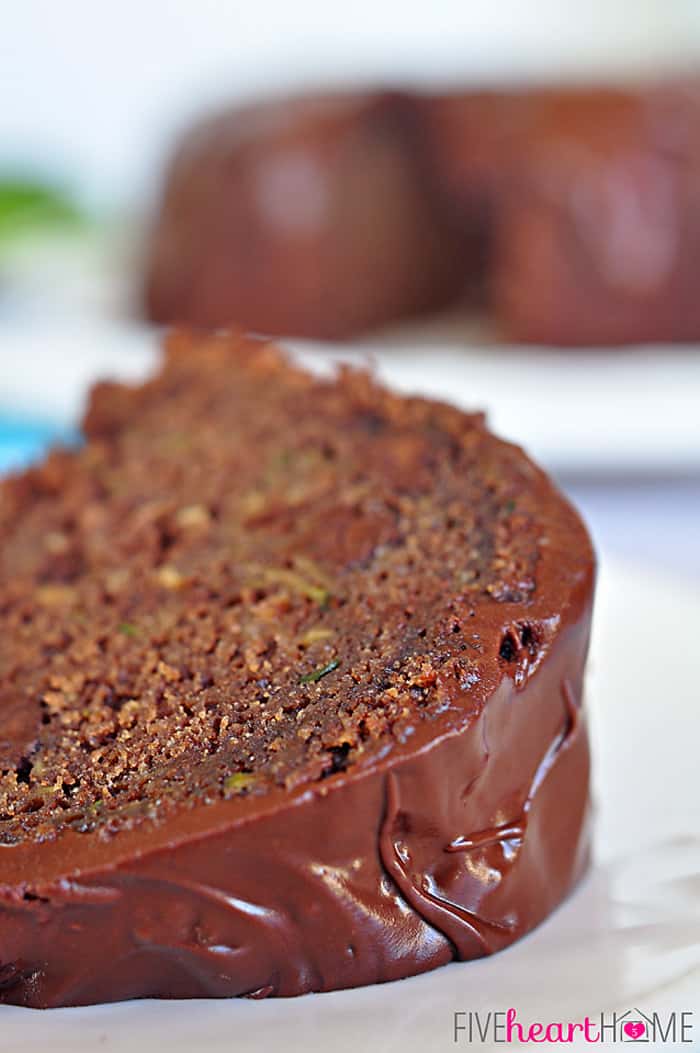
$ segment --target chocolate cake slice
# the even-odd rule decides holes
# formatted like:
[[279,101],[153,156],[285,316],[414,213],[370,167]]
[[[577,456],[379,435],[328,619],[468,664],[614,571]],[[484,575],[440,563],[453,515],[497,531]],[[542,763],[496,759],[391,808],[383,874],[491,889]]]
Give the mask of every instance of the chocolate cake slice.
[[521,450],[490,435],[481,416],[388,392],[358,371],[325,380],[306,373],[266,344],[235,334],[179,335],[171,337],[164,369],[141,388],[102,383],[93,394],[81,450],[53,452],[44,463],[0,485],[0,1001],[45,1008],[144,997],[292,995],[391,980],[499,950],[535,926],[561,901],[584,870],[587,856],[588,746],[580,703],[593,589],[593,557],[587,533],[573,509]]

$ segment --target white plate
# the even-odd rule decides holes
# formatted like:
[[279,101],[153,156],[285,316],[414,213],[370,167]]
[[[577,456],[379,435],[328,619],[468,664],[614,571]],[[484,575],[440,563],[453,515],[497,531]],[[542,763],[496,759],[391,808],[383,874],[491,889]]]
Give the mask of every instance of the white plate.
[[[700,349],[642,349],[607,352],[602,350],[565,352],[504,347],[491,344],[481,328],[446,322],[410,329],[350,348],[297,341],[285,342],[301,351],[306,362],[318,364],[341,357],[359,363],[372,359],[380,375],[399,390],[446,399],[468,409],[485,409],[495,431],[520,443],[545,466],[556,472],[658,473],[663,471],[700,472]],[[89,313],[81,318],[65,317],[49,322],[0,320],[0,413],[6,408],[53,417],[62,424],[76,423],[89,385],[104,374],[136,380],[153,368],[159,335],[148,327],[106,320]]]
[[[453,1013],[458,1011],[486,1013],[514,1007],[523,1022],[576,1022],[609,1011],[658,1014],[696,1010],[700,979],[700,821],[697,780],[700,715],[697,668],[700,598],[671,582],[617,566],[602,567],[588,691],[593,720],[596,813],[594,869],[570,900],[530,936],[494,958],[451,965],[420,977],[381,986],[288,1000],[248,1001],[142,1002],[84,1009],[43,1012],[0,1007],[0,1049],[25,1053],[94,1053],[95,1049],[141,1053],[167,1048],[170,1053],[223,1053],[284,1050],[288,1053],[356,1053],[361,1050],[412,1053],[467,1048],[453,1042]],[[700,1018],[696,1011],[690,1038],[700,1043]],[[487,1041],[477,1049],[502,1048]]]

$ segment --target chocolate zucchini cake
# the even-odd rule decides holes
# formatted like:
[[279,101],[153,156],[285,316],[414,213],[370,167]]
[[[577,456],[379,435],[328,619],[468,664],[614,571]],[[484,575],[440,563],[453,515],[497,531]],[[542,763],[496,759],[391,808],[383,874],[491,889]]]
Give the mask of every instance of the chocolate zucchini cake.
[[383,390],[365,374],[347,370],[332,380],[309,375],[266,344],[230,332],[200,337],[182,332],[171,337],[164,369],[141,388],[102,383],[93,393],[81,449],[60,452],[0,485],[0,1002],[45,1008],[143,997],[286,996],[391,980],[500,950],[538,924],[568,893],[586,866],[589,758],[581,696],[593,590],[593,557],[588,535],[574,510],[521,450],[490,435],[481,416]]

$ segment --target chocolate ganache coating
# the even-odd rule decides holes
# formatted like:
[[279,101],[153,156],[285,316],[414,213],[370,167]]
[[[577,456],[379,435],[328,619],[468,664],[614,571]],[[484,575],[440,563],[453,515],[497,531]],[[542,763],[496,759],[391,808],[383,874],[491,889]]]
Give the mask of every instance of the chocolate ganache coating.
[[497,951],[529,931],[561,902],[588,862],[589,754],[581,696],[593,596],[594,560],[587,533],[574,510],[522,451],[491,436],[479,416],[386,392],[360,373],[320,380],[297,369],[267,345],[233,334],[199,337],[173,336],[165,369],[142,388],[101,387],[92,400],[84,449],[59,455],[0,486],[2,644],[0,648],[0,1002],[39,1007],[78,1005],[141,997],[288,996],[388,981]]

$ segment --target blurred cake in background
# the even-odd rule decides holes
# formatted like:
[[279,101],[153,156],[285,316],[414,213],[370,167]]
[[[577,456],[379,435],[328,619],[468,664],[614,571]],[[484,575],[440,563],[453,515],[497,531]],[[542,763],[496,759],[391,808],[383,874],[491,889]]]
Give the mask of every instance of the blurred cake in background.
[[700,87],[677,85],[637,90],[598,90],[545,94],[518,129],[520,137],[512,156],[510,177],[502,182],[496,207],[491,280],[491,306],[509,339],[521,342],[570,345],[611,345],[631,343],[692,341],[700,338],[700,299],[697,294],[697,277],[700,264]]
[[517,148],[539,103],[540,93],[532,89],[526,91],[470,90],[431,94],[415,99],[421,115],[424,148],[439,192],[454,224],[461,233],[462,264],[467,284],[463,290],[475,302],[485,306],[489,304],[495,226],[500,214],[500,201],[512,169]]
[[159,322],[181,320],[203,326],[222,325],[234,319],[248,329],[325,338],[345,338],[394,320],[443,307],[457,296],[462,277],[457,255],[459,239],[429,181],[427,159],[419,148],[416,110],[409,99],[397,93],[381,92],[370,94],[333,94],[273,102],[230,110],[200,124],[185,137],[168,172],[150,251],[146,297],[148,315]]
[[500,90],[457,90],[434,95],[386,92],[309,96],[234,109],[200,123],[185,136],[167,172],[159,211],[151,231],[145,291],[146,314],[157,322],[183,321],[205,326],[235,323],[264,332],[329,339],[352,338],[385,325],[449,307],[484,307],[500,333],[511,341],[567,346],[686,341],[700,339],[700,300],[694,293],[700,249],[700,81],[675,81],[612,87],[561,86]]

